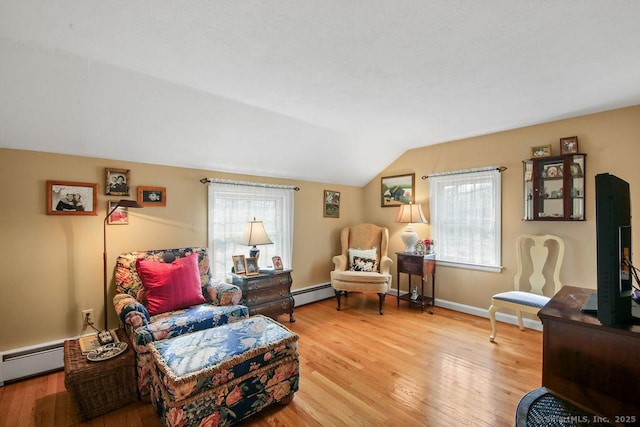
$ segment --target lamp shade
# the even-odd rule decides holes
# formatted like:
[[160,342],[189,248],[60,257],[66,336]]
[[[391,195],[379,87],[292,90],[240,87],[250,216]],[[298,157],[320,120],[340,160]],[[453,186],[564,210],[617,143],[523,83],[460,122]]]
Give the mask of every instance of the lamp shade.
[[267,235],[262,221],[257,221],[254,217],[254,220],[250,221],[246,226],[242,236],[239,243],[244,245],[251,246],[269,244],[273,243]]
[[400,206],[395,222],[402,223],[428,223],[422,211],[421,205],[417,204],[404,204]]
[[402,223],[408,223],[401,237],[405,245],[405,252],[415,252],[415,245],[418,239],[418,235],[413,226],[412,223],[427,223],[421,208],[421,205],[411,204],[404,204],[400,206],[395,222]]

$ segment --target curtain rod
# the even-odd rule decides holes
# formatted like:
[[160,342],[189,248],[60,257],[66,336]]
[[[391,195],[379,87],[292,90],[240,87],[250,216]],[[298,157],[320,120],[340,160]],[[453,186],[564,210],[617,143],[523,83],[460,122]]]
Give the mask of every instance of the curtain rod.
[[291,189],[297,191],[301,190],[298,186],[287,185],[271,184],[242,181],[214,178],[203,178],[198,181],[204,184],[218,183],[222,184],[241,185],[257,187],[275,188],[286,189]]
[[431,177],[451,175],[456,175],[470,173],[481,172],[493,170],[496,170],[500,172],[507,170],[507,167],[501,166],[499,167],[495,166],[490,167],[486,167],[471,169],[436,173],[422,176],[421,179],[424,180]]

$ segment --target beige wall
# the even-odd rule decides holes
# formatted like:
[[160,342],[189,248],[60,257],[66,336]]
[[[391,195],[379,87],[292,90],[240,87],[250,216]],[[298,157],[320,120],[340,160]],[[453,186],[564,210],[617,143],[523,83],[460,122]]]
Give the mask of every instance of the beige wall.
[[[108,227],[109,281],[117,254],[131,250],[206,244],[206,187],[197,181],[204,176],[298,185],[302,189],[295,195],[294,289],[329,282],[329,273],[333,266],[330,258],[339,251],[339,230],[344,226],[367,220],[390,228],[390,253],[402,250],[400,235],[403,225],[394,223],[396,208],[380,208],[380,176],[416,173],[416,200],[428,209],[428,183],[419,177],[430,173],[493,165],[508,167],[503,176],[502,274],[442,267],[437,269],[437,298],[486,309],[493,293],[511,288],[515,267],[513,248],[516,237],[522,233],[554,233],[564,238],[568,247],[562,278],[565,283],[595,288],[595,224],[593,176],[598,173],[611,172],[631,183],[633,207],[640,206],[640,176],[637,163],[640,156],[640,106],[636,106],[408,151],[392,163],[364,188],[321,183],[224,174],[218,172],[15,150],[0,149],[0,187],[3,191],[3,205],[0,211],[0,351],[82,334],[81,309],[94,308],[98,324],[102,324],[102,224],[108,200],[120,199],[103,195],[105,167],[131,169],[131,185],[166,186],[167,207],[130,210],[130,225]],[[557,154],[559,137],[578,135],[580,151],[587,154],[587,222],[522,222],[522,160],[528,158],[530,146],[550,143]],[[48,179],[99,183],[98,216],[47,216],[45,210],[45,183]],[[340,219],[323,218],[322,213],[323,189],[341,191]],[[634,242],[640,242],[640,225],[634,220]],[[429,225],[419,225],[420,236],[428,236]],[[109,307],[110,326],[116,326],[115,312]]]
[[[93,307],[98,325],[103,325],[103,262],[103,221],[108,200],[117,201],[120,197],[104,196],[105,167],[131,169],[131,185],[163,186],[167,188],[167,206],[130,210],[129,226],[108,225],[108,273],[111,297],[113,293],[112,277],[116,258],[119,253],[134,250],[167,248],[207,244],[207,187],[198,181],[204,177],[217,177],[271,183],[292,184],[302,188],[295,195],[295,225],[293,271],[294,289],[329,282],[329,273],[333,266],[330,256],[339,252],[339,229],[345,225],[363,221],[363,190],[358,187],[227,174],[209,171],[15,150],[0,149],[0,186],[3,190],[3,206],[0,210],[0,272],[0,351],[75,336],[82,333],[81,310]],[[72,181],[99,184],[98,216],[46,216],[46,180]],[[323,189],[341,191],[340,219],[324,218],[322,214]],[[118,322],[109,303],[109,323],[113,328]]]
[[[403,247],[400,237],[404,225],[394,223],[396,208],[380,208],[380,177],[416,172],[416,200],[428,212],[428,182],[420,177],[433,173],[494,165],[508,167],[502,177],[502,274],[447,267],[437,267],[437,298],[484,309],[488,308],[492,294],[512,288],[516,265],[514,247],[517,236],[523,233],[555,234],[563,238],[566,244],[566,256],[561,278],[565,285],[576,285],[591,288],[596,288],[596,266],[594,175],[607,172],[617,175],[630,183],[632,194],[632,208],[640,210],[640,106],[628,108],[543,124],[409,151],[396,160],[365,187],[366,220],[389,225],[391,238],[390,251],[401,251]],[[554,156],[559,154],[559,138],[578,135],[580,152],[587,153],[586,222],[523,222],[522,161],[530,157],[530,146],[552,144]],[[640,225],[637,218],[633,220],[635,249],[640,247]],[[429,236],[429,225],[421,225],[416,228],[422,238]],[[403,289],[407,286],[404,278]]]

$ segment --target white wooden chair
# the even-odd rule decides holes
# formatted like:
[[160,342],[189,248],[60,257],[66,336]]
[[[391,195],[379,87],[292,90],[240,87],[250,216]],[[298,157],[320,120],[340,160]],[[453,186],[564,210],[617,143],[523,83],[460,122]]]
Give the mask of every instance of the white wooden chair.
[[[517,273],[514,278],[514,290],[496,294],[492,298],[492,305],[488,308],[492,331],[490,337],[490,341],[494,342],[497,332],[497,328],[495,315],[498,309],[511,309],[516,311],[519,327],[523,330],[522,312],[535,314],[558,292],[562,285],[559,277],[565,250],[563,239],[553,235],[534,235],[526,234],[518,237],[516,245],[517,249]],[[556,242],[557,248],[555,252],[555,264],[551,265],[554,260],[550,257],[549,242]],[[522,282],[522,277],[525,273],[529,274],[527,288]],[[547,283],[547,278],[552,270],[553,284]]]

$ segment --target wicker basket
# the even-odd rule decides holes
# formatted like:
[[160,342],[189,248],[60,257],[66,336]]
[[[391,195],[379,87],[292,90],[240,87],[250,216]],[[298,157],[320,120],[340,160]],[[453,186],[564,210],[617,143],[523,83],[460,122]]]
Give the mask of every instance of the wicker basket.
[[126,342],[130,345],[125,352],[120,355],[108,360],[99,362],[89,362],[81,352],[78,340],[67,340],[64,344],[65,385],[78,408],[81,418],[85,420],[104,414],[110,411],[124,406],[137,400],[136,370],[134,352],[123,330],[117,330],[118,338],[122,341]]

